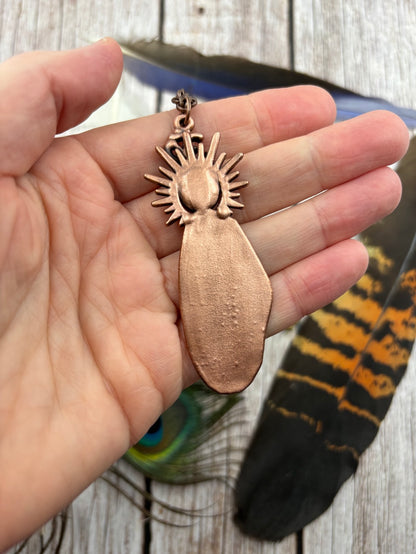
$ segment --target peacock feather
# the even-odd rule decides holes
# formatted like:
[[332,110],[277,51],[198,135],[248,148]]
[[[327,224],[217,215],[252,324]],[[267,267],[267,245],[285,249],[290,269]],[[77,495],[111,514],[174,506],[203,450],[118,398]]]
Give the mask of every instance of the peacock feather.
[[[182,527],[190,525],[195,518],[219,514],[215,512],[206,513],[209,506],[198,509],[183,509],[168,503],[152,494],[152,480],[175,485],[182,485],[211,480],[221,480],[228,485],[232,472],[235,476],[237,460],[232,459],[233,447],[228,444],[226,435],[222,432],[241,422],[241,410],[232,410],[242,399],[242,395],[218,395],[202,383],[198,382],[183,391],[177,401],[160,416],[140,441],[128,450],[122,459],[102,476],[102,479],[130,501],[133,506],[141,511],[146,517],[171,526]],[[145,476],[144,488],[137,476],[121,464],[125,462]],[[154,514],[153,505],[157,505],[166,516],[159,517]],[[172,513],[181,516],[173,522],[170,517]]]
[[[124,459],[147,476],[158,481],[173,484],[184,484],[225,477],[224,470],[229,450],[226,445],[222,445],[218,435],[221,430],[239,421],[241,414],[229,412],[241,399],[239,395],[218,395],[201,383],[197,383],[183,391],[177,401],[161,415],[143,438],[126,452]],[[208,449],[206,447],[208,441],[212,441],[213,446]]]

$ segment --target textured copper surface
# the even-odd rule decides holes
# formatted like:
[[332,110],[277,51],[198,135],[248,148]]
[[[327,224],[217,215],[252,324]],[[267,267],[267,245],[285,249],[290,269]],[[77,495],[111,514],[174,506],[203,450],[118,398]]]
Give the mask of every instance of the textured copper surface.
[[249,242],[237,222],[231,218],[233,208],[243,208],[242,204],[236,200],[240,196],[236,189],[246,185],[247,181],[236,181],[239,171],[232,171],[243,155],[239,154],[227,160],[224,153],[215,158],[221,134],[215,133],[206,154],[202,141],[202,135],[192,132],[194,122],[189,115],[193,103],[182,93],[176,99],[182,115],[177,117],[174,124],[175,132],[171,135],[164,149],[156,147],[157,151],[170,168],[159,167],[164,177],[146,175],[145,177],[161,186],[155,191],[164,197],[152,203],[156,206],[167,206],[165,212],[170,214],[167,224],[177,220],[185,227],[180,256],[179,273],[180,307],[188,350],[195,367],[208,386],[221,393],[231,393],[243,390],[254,378],[262,362],[266,327],[271,307],[272,295],[269,279]]
[[271,289],[269,280],[253,249],[237,222],[233,218],[219,219],[211,209],[203,214],[190,225],[186,225],[181,249],[179,274],[181,311],[187,344],[193,363],[204,381],[217,392],[228,393],[241,391],[253,380],[262,362],[265,332],[271,304]]

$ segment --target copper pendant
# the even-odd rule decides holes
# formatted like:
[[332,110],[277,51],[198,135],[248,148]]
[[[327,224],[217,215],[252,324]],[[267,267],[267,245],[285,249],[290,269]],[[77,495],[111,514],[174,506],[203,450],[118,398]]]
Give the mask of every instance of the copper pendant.
[[175,119],[175,129],[164,149],[155,148],[171,169],[158,168],[165,177],[145,175],[147,179],[162,186],[155,191],[164,197],[153,202],[153,206],[168,206],[164,211],[171,214],[166,224],[176,221],[185,226],[179,266],[180,309],[188,351],[199,374],[208,386],[220,393],[240,392],[252,382],[262,362],[266,329],[271,307],[272,293],[268,277],[252,247],[238,223],[231,216],[231,208],[243,208],[242,204],[236,200],[240,194],[235,190],[247,185],[247,181],[235,181],[239,174],[234,168],[244,155],[238,154],[227,160],[225,152],[216,157],[220,136],[218,132],[213,135],[207,154],[204,149],[202,135],[192,132],[194,123],[189,113],[196,101],[180,90],[173,100],[182,114]]

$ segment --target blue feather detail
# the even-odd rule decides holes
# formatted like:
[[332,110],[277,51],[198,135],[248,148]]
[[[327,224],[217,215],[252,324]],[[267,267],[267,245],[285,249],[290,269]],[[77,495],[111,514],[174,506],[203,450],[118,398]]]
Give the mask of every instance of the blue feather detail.
[[162,91],[175,92],[182,87],[194,96],[207,100],[212,100],[246,94],[268,88],[286,87],[303,84],[312,84],[326,89],[332,96],[337,106],[337,118],[342,121],[373,110],[383,109],[393,112],[401,118],[409,128],[416,128],[416,110],[397,106],[383,99],[363,96],[327,81],[294,71],[253,62],[242,58],[227,56],[204,56],[191,48],[166,44],[158,41],[140,41],[131,45],[120,43],[124,54],[126,70],[133,74],[141,81]]
[[231,87],[217,83],[206,81],[162,67],[153,64],[130,56],[124,53],[124,65],[125,69],[136,76],[140,81],[161,91],[169,91],[173,93],[182,88],[193,96],[206,100],[213,100],[240,95],[246,91],[236,87]]
[[[200,382],[183,391],[176,402],[162,414],[140,441],[126,452],[124,459],[148,477],[163,482],[181,484],[200,481],[222,477],[226,469],[225,464],[227,451],[218,447],[218,433],[226,426],[235,423],[235,412],[230,410],[242,399],[237,395],[217,395]],[[205,452],[206,441],[216,439],[214,447]]]
[[387,110],[392,112],[399,116],[410,130],[416,127],[416,110],[399,107],[383,99],[366,97],[354,94],[332,92],[331,94],[337,106],[337,120],[346,120],[365,113],[375,110]]
[[164,427],[162,417],[159,417],[155,423],[151,427],[138,443],[142,447],[153,447],[160,443],[161,439],[162,441]]

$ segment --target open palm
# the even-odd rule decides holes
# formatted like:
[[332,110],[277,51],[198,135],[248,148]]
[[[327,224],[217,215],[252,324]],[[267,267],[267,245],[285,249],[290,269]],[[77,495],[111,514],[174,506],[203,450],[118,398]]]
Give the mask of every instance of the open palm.
[[[115,42],[107,40],[79,51],[25,55],[0,66],[0,409],[0,550],[28,534],[72,499],[140,437],[161,413],[196,376],[182,340],[177,303],[177,268],[181,231],[177,226],[166,228],[164,211],[151,208],[152,186],[143,179],[144,172],[155,173],[158,163],[153,145],[165,143],[172,126],[172,113],[94,130],[79,136],[54,139],[54,134],[77,124],[111,95],[121,74],[122,58]],[[407,131],[397,118],[381,112],[331,127],[335,109],[326,92],[308,86],[289,90],[269,91],[248,97],[202,105],[195,109],[196,129],[208,138],[218,129],[222,134],[220,149],[231,154],[242,150],[246,155],[239,171],[250,184],[243,196],[247,208],[238,216],[271,278],[274,298],[268,333],[272,334],[335,298],[360,277],[367,263],[363,246],[348,238],[393,210],[400,197],[398,177],[385,166],[402,156],[407,146]],[[267,218],[261,217],[296,204]],[[323,190],[327,192],[300,203]]]

